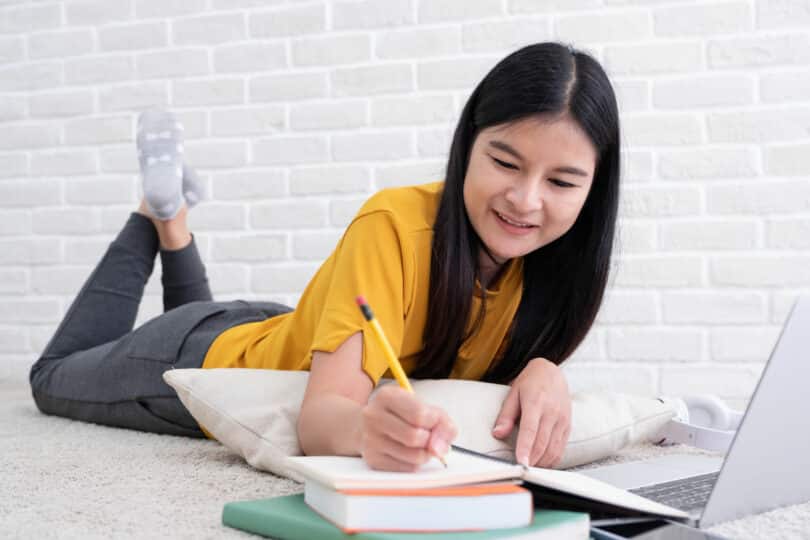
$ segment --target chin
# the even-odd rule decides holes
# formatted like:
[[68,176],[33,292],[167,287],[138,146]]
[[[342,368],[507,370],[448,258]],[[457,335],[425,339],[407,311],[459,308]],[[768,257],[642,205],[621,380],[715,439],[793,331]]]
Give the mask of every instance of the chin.
[[491,249],[489,250],[499,263],[505,263],[512,259],[522,257],[534,251],[537,247],[528,249],[524,248],[524,249],[517,248],[509,249]]

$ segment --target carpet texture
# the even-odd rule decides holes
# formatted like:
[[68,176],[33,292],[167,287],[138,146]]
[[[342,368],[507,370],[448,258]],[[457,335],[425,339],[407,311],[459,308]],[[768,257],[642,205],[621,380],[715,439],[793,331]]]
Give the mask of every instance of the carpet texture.
[[[290,494],[303,491],[300,484],[252,468],[217,442],[159,435],[95,425],[40,414],[33,402],[26,383],[20,380],[0,380],[0,465],[2,484],[0,503],[0,535],[4,538],[104,538],[259,538],[221,525],[221,511],[225,502]],[[810,539],[810,502],[718,525],[709,530],[733,539]],[[638,446],[626,449],[604,463],[641,459],[665,453],[701,453],[685,447]]]

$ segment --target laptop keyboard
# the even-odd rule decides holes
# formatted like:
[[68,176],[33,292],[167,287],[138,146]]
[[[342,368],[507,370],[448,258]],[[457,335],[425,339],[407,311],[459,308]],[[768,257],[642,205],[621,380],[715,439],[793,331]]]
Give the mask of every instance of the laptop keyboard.
[[716,472],[678,480],[630,490],[633,493],[669,506],[686,511],[702,509],[705,505],[720,471]]

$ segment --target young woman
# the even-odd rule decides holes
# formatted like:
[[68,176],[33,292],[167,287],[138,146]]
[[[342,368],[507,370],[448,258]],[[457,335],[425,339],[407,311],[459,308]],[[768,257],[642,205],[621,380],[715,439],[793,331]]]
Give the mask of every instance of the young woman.
[[[167,369],[197,367],[244,367],[311,371],[297,426],[300,442],[306,454],[360,455],[375,469],[412,471],[435,454],[443,455],[457,433],[447,414],[391,384],[369,397],[388,368],[353,299],[360,293],[367,298],[410,378],[464,378],[511,384],[492,434],[502,439],[517,429],[516,460],[527,465],[553,466],[561,456],[569,435],[571,406],[567,385],[559,365],[574,351],[592,325],[603,296],[610,261],[618,203],[619,131],[616,98],[602,67],[589,55],[555,43],[526,46],[501,60],[476,87],[464,107],[456,129],[443,182],[383,190],[366,201],[336,247],[306,287],[296,309],[266,302],[213,302],[193,238],[185,223],[186,210],[154,203],[154,177],[144,173],[146,200],[131,216],[89,278],[30,374],[34,400],[42,412],[110,425],[178,435],[203,436],[203,432],[160,376]],[[132,330],[140,299],[157,251],[162,258],[165,313]],[[160,181],[180,183],[179,172]],[[166,193],[182,191],[175,183]]]

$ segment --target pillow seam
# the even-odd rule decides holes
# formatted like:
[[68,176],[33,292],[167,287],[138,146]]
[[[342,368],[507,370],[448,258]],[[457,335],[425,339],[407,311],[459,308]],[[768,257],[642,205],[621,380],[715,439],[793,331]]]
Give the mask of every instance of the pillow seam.
[[[258,433],[252,428],[246,425],[227,412],[223,412],[219,409],[215,407],[206,399],[200,397],[190,391],[188,386],[185,386],[181,383],[180,383],[190,395],[194,395],[198,402],[202,404],[209,409],[226,418],[254,436],[255,438],[268,443],[275,448],[274,444],[262,435]],[[225,446],[221,441],[217,437],[217,442]],[[288,455],[278,450],[278,452],[285,456]],[[210,428],[206,427],[209,431],[213,434]]]
[[604,433],[587,438],[571,442],[568,443],[574,445],[585,443],[614,434],[618,431],[624,430],[629,427],[655,419],[666,414],[671,413],[671,411],[665,411],[667,412],[658,413],[639,419],[635,421],[616,428],[606,433]]

